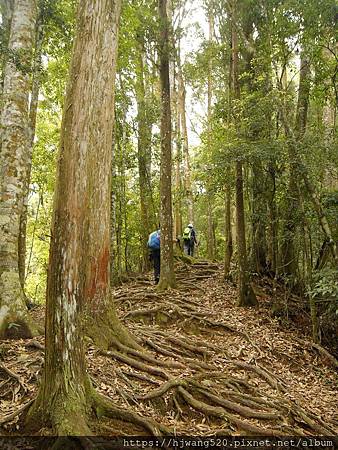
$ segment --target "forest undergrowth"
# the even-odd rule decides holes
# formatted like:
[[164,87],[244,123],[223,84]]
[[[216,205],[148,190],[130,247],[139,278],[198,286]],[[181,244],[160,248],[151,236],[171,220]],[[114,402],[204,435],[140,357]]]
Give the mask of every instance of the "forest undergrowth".
[[[285,323],[271,316],[271,296],[265,284],[254,287],[260,303],[257,308],[237,308],[235,286],[224,282],[220,265],[205,261],[200,261],[192,265],[180,263],[177,269],[178,289],[160,293],[152,283],[150,275],[139,276],[113,291],[113,297],[120,318],[142,346],[143,350],[130,349],[118,341],[107,351],[95,347],[88,341],[87,361],[89,374],[96,390],[111,400],[119,408],[97,412],[92,424],[93,433],[101,436],[162,434],[209,435],[319,435],[332,436],[337,434],[338,422],[336,418],[337,393],[336,360],[322,349],[311,344],[306,320],[298,324]],[[24,415],[36,394],[43,367],[43,337],[32,340],[3,341],[0,345],[0,435],[24,434]],[[43,320],[43,307],[34,310],[35,318]],[[49,434],[49,430],[40,430],[41,434]]]

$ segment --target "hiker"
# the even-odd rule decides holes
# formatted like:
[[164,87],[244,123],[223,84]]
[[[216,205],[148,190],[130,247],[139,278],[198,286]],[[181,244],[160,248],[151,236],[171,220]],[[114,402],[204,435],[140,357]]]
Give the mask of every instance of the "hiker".
[[150,251],[150,258],[153,262],[154,270],[154,274],[155,284],[158,284],[160,276],[160,228],[156,231],[152,232],[149,236],[148,240],[148,244],[147,244]]
[[188,255],[193,257],[195,244],[198,245],[197,239],[196,238],[196,234],[192,224],[191,223],[184,229],[183,234],[183,239],[184,253]]

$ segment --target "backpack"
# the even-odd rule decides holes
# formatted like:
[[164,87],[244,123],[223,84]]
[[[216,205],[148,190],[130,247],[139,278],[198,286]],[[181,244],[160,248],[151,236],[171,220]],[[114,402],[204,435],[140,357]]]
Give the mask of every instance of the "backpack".
[[150,248],[152,250],[156,250],[160,249],[160,233],[159,231],[155,231],[149,235],[148,244],[148,248]]
[[192,229],[188,227],[186,227],[183,232],[183,235],[182,236],[184,241],[190,241],[191,239],[191,233]]

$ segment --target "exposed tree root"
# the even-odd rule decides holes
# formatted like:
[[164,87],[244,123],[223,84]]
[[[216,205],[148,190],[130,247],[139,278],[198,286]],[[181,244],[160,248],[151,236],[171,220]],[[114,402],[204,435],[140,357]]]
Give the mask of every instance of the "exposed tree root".
[[321,355],[331,363],[331,365],[337,369],[338,369],[338,360],[324,348],[318,344],[314,343],[311,343],[312,347],[316,349]]
[[[92,387],[88,394],[90,408],[99,419],[104,416],[120,421],[129,422],[149,434],[156,435],[177,433],[196,434],[194,426],[201,420],[199,431],[205,435],[231,434],[268,435],[276,436],[289,435],[334,435],[334,425],[325,422],[316,412],[312,412],[289,394],[290,388],[287,380],[282,379],[271,358],[274,348],[256,341],[253,332],[226,314],[219,314],[217,308],[213,308],[213,292],[207,297],[208,287],[203,280],[204,274],[217,275],[217,265],[210,269],[207,262],[186,265],[178,275],[188,287],[190,282],[198,289],[203,282],[203,288],[192,292],[186,288],[182,293],[178,290],[171,290],[163,294],[156,292],[154,286],[135,284],[116,290],[114,296],[119,305],[119,311],[128,328],[132,324],[133,334],[132,341],[125,341],[123,334],[114,333],[109,336],[109,349],[102,347],[97,352],[92,345],[89,349],[89,361],[97,361],[106,366],[106,378],[102,380],[103,371],[97,369],[97,362],[89,366],[89,373],[96,391]],[[44,346],[32,340],[25,344],[42,350]],[[112,430],[105,422],[102,426],[107,431]],[[19,381],[14,377],[8,384]],[[113,421],[112,428],[117,428]]]
[[114,342],[114,343],[118,348],[120,350],[127,354],[129,354],[128,353],[132,355],[140,358],[148,362],[152,363],[156,365],[157,364],[164,367],[171,368],[184,368],[183,364],[172,360],[170,361],[163,361],[159,359],[157,359],[143,351],[134,350],[133,348],[130,348],[123,344],[122,344],[118,341]]
[[152,384],[159,385],[160,383],[159,381],[155,380],[150,377],[139,373],[128,371],[121,371],[128,377],[133,377]]
[[[265,356],[262,350],[248,333],[221,319],[198,298],[207,292],[200,284],[207,277],[218,274],[218,268],[215,264],[212,269],[207,262],[184,266],[177,276],[179,288],[165,294],[135,291],[133,295],[128,295],[128,307],[124,315],[125,319],[134,320],[148,316],[156,320],[159,313],[174,321],[176,330],[182,329],[181,333],[175,333],[143,325],[135,329],[145,345],[149,348],[148,352],[131,350],[122,345],[116,345],[118,351],[113,350],[101,353],[120,361],[124,365],[128,365],[143,373],[122,371],[126,375],[149,385],[156,384],[155,380],[147,380],[148,374],[165,381],[153,389],[147,390],[146,386],[133,387],[125,380],[126,385],[132,392],[130,402],[137,400],[156,409],[157,405],[170,405],[174,409],[176,418],[184,417],[187,404],[195,411],[210,417],[215,417],[225,420],[227,424],[221,431],[234,427],[243,432],[256,435],[276,435],[309,433],[311,429],[315,434],[332,433],[331,427],[326,427],[299,406],[295,407],[294,402],[278,398],[280,393],[286,393],[288,389],[287,384],[266,367],[249,361],[256,361]],[[239,355],[244,356],[250,347],[256,356],[249,359],[229,356],[228,350],[195,336],[187,337],[184,331],[188,324],[193,322],[199,326],[199,330],[210,330],[215,336],[217,327],[219,336],[229,333],[242,343]],[[134,302],[142,298],[142,302],[151,302],[147,308],[137,309]],[[219,363],[226,368],[225,372],[218,370]],[[191,298],[191,290],[197,290],[198,294]],[[263,393],[257,386],[257,380],[259,385],[265,386]],[[305,430],[300,426],[302,421],[306,425]],[[150,356],[153,351],[157,356]],[[185,289],[180,293],[180,287]]]
[[280,436],[284,434],[281,430],[277,429],[261,428],[251,424],[243,421],[232,414],[228,413],[224,408],[220,407],[215,407],[195,399],[193,395],[192,395],[181,386],[177,388],[186,402],[195,409],[200,411],[207,415],[217,417],[235,425],[241,430],[256,435],[261,435]]
[[231,363],[236,366],[245,369],[255,372],[265,380],[266,380],[271,387],[281,391],[282,392],[286,392],[286,390],[283,385],[280,384],[276,378],[271,376],[261,367],[256,366],[248,364],[242,361],[232,360]]
[[131,422],[141,426],[142,427],[147,430],[153,435],[159,435],[161,434],[172,435],[173,431],[169,428],[157,422],[150,418],[142,417],[134,412],[120,408],[116,407],[112,401],[104,395],[96,393],[94,397],[94,406],[96,410],[98,416],[103,415],[113,418],[120,419],[124,421]]
[[100,353],[106,356],[112,357],[125,363],[130,366],[140,370],[144,372],[147,372],[151,374],[159,376],[168,380],[169,376],[164,370],[157,367],[148,365],[127,356],[117,351],[112,350],[108,351],[105,351],[101,350]]
[[186,386],[187,384],[186,380],[180,379],[171,379],[158,388],[152,391],[147,394],[142,396],[142,395],[137,396],[138,399],[144,401],[153,399],[163,395],[170,390],[175,387],[180,386]]
[[26,344],[25,343],[26,347],[31,347],[36,348],[40,350],[44,351],[45,349],[44,345],[43,345],[39,342],[33,339],[31,340],[29,340]]
[[0,418],[0,424],[4,424],[11,421],[21,414],[30,407],[34,400],[31,400],[22,405],[22,406],[12,413]]
[[20,386],[24,391],[25,393],[27,390],[27,388],[22,378],[17,374],[5,366],[4,364],[0,363],[0,369],[7,373],[10,376],[16,380],[17,380]]
[[199,392],[210,400],[214,403],[218,405],[222,406],[226,409],[230,410],[239,414],[243,417],[248,418],[252,418],[268,420],[278,420],[282,417],[278,414],[270,413],[266,412],[254,411],[248,407],[241,406],[235,403],[215,395],[209,392],[204,389],[199,388],[198,391]]

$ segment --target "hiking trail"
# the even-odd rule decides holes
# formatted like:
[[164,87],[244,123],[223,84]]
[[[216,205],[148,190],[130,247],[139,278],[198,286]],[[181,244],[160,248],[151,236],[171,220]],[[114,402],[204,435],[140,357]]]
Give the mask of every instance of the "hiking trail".
[[[147,435],[151,434],[206,435],[315,435],[334,436],[338,430],[338,422],[335,417],[337,400],[335,360],[319,348],[315,348],[304,333],[304,325],[298,331],[295,324],[287,327],[271,315],[271,298],[261,286],[255,286],[260,303],[257,308],[237,308],[235,286],[224,281],[220,265],[206,261],[199,261],[194,264],[179,263],[176,272],[178,284],[177,289],[160,293],[152,283],[150,275],[141,275],[113,290],[113,298],[120,318],[142,346],[144,351],[131,349],[120,343],[106,351],[98,349],[89,343],[87,354],[88,370],[95,388],[119,406],[107,417],[100,418],[93,431],[96,435]],[[22,425],[19,413],[27,407],[36,394],[43,364],[43,337],[32,340],[4,341],[0,345],[0,425],[2,434],[20,434]],[[44,313],[42,306],[33,312],[40,321]]]

